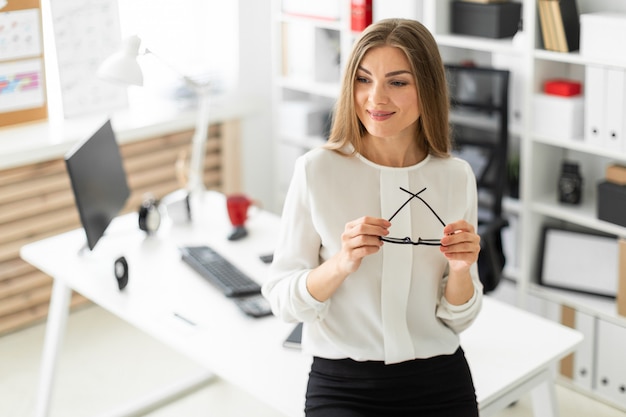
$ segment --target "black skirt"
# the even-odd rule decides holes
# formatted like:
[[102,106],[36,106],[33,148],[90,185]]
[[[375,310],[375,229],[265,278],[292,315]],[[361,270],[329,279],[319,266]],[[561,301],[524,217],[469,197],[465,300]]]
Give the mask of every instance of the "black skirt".
[[396,364],[386,365],[382,362],[360,362],[349,359],[333,360],[315,357],[311,367],[306,396],[305,411],[307,417],[390,417],[394,416],[411,417],[478,417],[478,410],[472,378],[463,350],[459,348],[454,354],[438,356],[426,359],[418,359]]

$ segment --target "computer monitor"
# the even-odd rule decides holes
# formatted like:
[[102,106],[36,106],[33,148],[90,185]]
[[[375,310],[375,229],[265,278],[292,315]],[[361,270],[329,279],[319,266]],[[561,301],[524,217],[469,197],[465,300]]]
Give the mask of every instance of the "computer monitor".
[[120,151],[109,119],[92,135],[80,143],[66,154],[65,159],[67,171],[70,178],[76,204],[87,239],[87,247],[92,251],[104,233],[113,218],[117,216],[126,203],[130,193]]

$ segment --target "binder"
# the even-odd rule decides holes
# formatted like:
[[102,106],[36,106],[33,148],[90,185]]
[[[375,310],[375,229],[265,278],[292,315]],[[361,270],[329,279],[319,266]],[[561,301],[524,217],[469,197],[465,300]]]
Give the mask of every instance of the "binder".
[[605,70],[603,67],[594,65],[587,65],[585,71],[585,91],[584,138],[585,142],[592,146],[603,147],[604,143],[605,134],[604,130],[605,126],[604,122],[605,94],[606,87]]
[[355,32],[361,32],[368,26],[372,23],[373,16],[372,7],[372,0],[351,0],[351,30]]
[[557,0],[558,5],[556,13],[558,17],[557,22],[557,29],[560,38],[563,37],[565,41],[563,45],[564,49],[562,52],[570,52],[579,50],[580,38],[580,20],[576,0]]
[[573,383],[585,389],[591,390],[593,386],[594,355],[595,333],[595,317],[578,311],[571,307],[563,305],[561,308],[561,324],[580,331],[584,336],[584,340],[578,347],[575,352],[562,360],[560,370],[562,375],[572,380]]
[[605,148],[618,152],[626,152],[626,142],[624,135],[626,132],[626,70],[619,68],[605,68],[606,74],[605,78],[606,82],[606,98],[605,102],[606,114],[606,125],[605,129],[606,135],[603,142]]
[[626,119],[624,115],[626,111],[626,69],[607,67],[596,65],[587,65],[585,72],[585,117],[584,140],[590,145],[626,154]]

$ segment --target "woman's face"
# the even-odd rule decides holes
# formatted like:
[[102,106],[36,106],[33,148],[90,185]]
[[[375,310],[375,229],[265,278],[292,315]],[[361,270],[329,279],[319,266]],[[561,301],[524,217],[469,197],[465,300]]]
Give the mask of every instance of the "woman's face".
[[371,49],[364,56],[357,70],[354,89],[354,98],[357,115],[369,134],[375,137],[387,138],[404,137],[409,136],[412,140],[416,129],[420,111],[418,104],[418,93],[408,60],[401,49],[389,46],[383,46]]

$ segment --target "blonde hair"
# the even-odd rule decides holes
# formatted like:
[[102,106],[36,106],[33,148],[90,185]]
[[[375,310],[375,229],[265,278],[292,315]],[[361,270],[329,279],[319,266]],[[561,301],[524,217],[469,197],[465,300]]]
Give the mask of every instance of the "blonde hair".
[[342,82],[341,90],[335,108],[330,136],[326,147],[337,151],[346,149],[347,145],[351,144],[356,152],[361,153],[363,146],[363,138],[366,132],[356,113],[354,99],[354,87],[357,69],[366,53],[373,48],[383,46],[397,47],[405,53],[415,78],[418,95],[418,106],[420,113],[415,139],[419,146],[434,156],[443,157],[449,156],[451,145],[449,134],[448,115],[449,108],[448,93],[444,68],[436,42],[430,32],[420,23],[414,20],[402,19],[386,19],[377,22],[366,29],[353,48],[347,63]]

